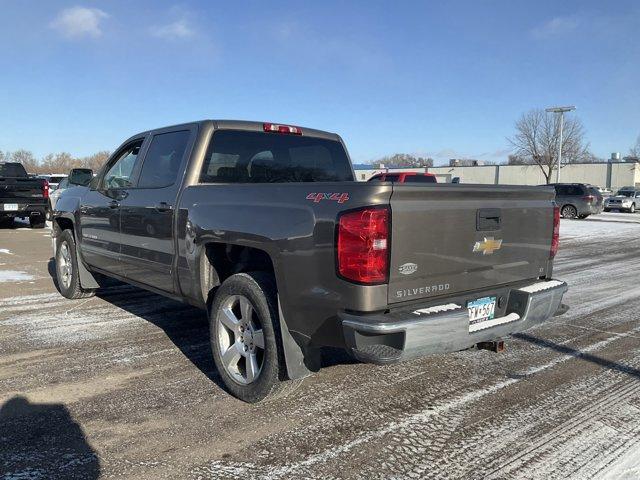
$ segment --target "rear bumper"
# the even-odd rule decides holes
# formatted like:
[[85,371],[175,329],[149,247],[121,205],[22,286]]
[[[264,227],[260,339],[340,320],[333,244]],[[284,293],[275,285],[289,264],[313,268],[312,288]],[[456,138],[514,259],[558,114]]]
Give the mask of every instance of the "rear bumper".
[[505,315],[482,324],[470,327],[467,308],[459,303],[446,303],[418,311],[415,306],[411,310],[390,314],[368,315],[356,315],[344,312],[340,315],[346,344],[355,356],[362,361],[381,364],[392,363],[424,355],[452,352],[468,348],[480,342],[492,341],[513,333],[520,332],[545,321],[557,313],[563,313],[567,310],[562,304],[562,298],[568,287],[566,283],[554,280],[539,282],[510,291]]
[[604,204],[600,205],[586,205],[583,209],[579,209],[579,215],[589,215],[598,214],[602,213],[602,212],[604,208]]
[[[38,214],[44,215],[46,212],[48,206],[45,204],[27,204],[16,202],[7,201],[3,201],[0,205],[0,217],[26,217],[33,213]],[[17,205],[17,210],[5,210],[5,204],[11,204],[13,203]]]

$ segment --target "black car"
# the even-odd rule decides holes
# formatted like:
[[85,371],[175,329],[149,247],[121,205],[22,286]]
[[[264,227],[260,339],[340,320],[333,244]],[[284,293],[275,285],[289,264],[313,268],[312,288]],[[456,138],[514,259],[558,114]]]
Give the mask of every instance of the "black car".
[[583,219],[593,214],[598,214],[602,212],[604,207],[604,199],[597,187],[588,184],[574,183],[560,183],[551,185],[556,189],[556,203],[560,208],[560,212],[563,218],[578,218]]

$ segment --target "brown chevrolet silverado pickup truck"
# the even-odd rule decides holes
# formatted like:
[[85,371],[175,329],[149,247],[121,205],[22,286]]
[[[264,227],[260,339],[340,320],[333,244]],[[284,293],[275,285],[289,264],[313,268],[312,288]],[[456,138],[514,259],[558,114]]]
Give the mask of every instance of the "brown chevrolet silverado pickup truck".
[[561,302],[568,285],[552,277],[553,260],[558,248],[559,217],[553,189],[544,187],[356,182],[346,149],[339,135],[311,129],[267,123],[208,120],[139,133],[122,143],[88,187],[72,187],[61,194],[53,214],[54,244],[59,292],[71,299],[93,294],[106,275],[208,310],[212,355],[228,391],[250,403],[281,391],[287,380],[302,378],[320,367],[320,347],[342,347],[364,362],[391,363],[422,355],[456,351],[527,329],[566,309]]

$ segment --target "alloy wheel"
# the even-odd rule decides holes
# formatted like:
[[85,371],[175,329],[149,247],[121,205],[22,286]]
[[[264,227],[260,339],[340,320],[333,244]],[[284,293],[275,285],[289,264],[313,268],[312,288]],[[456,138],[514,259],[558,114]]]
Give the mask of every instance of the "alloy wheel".
[[67,242],[63,242],[60,246],[60,248],[57,262],[58,266],[58,271],[60,280],[65,288],[70,288],[73,271],[73,267],[72,263],[71,254]]
[[261,320],[248,298],[242,295],[232,295],[224,300],[216,315],[217,329],[217,341],[223,367],[233,380],[244,385],[254,382],[259,376],[264,362],[265,352],[265,343]]

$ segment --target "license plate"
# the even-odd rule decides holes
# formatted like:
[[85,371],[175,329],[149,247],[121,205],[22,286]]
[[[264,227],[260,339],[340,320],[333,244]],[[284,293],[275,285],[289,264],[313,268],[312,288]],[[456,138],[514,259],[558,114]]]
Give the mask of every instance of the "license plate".
[[477,329],[478,324],[491,320],[495,317],[496,297],[484,297],[476,300],[471,301],[467,304],[469,319],[469,331]]
[[18,209],[18,204],[4,204],[4,211],[17,211]]

